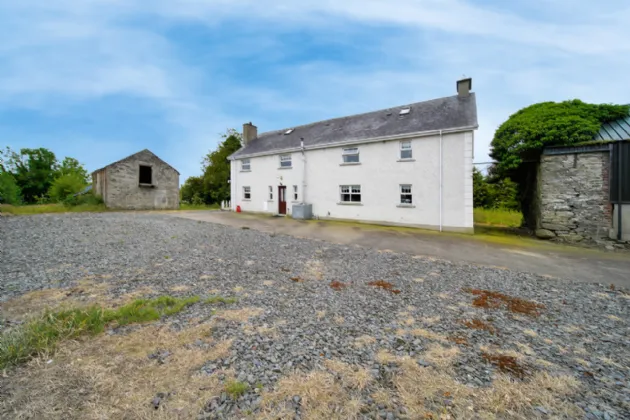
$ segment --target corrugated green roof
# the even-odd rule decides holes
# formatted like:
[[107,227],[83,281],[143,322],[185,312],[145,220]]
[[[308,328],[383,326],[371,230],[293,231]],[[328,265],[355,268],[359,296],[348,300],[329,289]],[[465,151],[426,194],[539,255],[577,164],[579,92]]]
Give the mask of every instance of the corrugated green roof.
[[601,129],[597,135],[595,136],[595,140],[612,140],[616,141],[625,140],[630,140],[630,114],[624,118],[608,123],[603,124]]

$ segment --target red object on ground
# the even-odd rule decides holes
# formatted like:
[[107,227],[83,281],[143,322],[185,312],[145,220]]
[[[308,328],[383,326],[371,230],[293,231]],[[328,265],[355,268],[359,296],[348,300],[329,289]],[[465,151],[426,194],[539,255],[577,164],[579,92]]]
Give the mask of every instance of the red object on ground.
[[237,205],[236,210],[237,213],[241,213],[241,209],[240,205]]

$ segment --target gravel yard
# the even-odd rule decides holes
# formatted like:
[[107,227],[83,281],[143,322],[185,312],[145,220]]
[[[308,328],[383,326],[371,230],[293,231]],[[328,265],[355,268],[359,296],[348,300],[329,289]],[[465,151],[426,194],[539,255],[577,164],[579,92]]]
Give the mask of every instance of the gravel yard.
[[[201,301],[178,314],[151,324],[108,329],[100,336],[63,343],[57,352],[0,376],[0,418],[193,418],[409,419],[426,418],[630,418],[630,294],[612,286],[552,280],[535,275],[245,230],[154,214],[108,213],[0,217],[0,330],[7,331],[41,309],[90,304],[116,305],[131,298],[200,295]],[[206,299],[210,297],[236,298],[232,303]]]

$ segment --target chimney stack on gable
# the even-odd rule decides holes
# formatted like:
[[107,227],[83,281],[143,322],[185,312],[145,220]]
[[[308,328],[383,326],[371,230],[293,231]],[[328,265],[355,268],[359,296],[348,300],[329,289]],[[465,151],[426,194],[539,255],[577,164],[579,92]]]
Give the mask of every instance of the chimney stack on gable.
[[457,92],[459,97],[466,97],[470,95],[470,92],[472,88],[472,79],[470,78],[464,78],[462,79],[457,81]]
[[257,138],[257,127],[250,122],[248,123],[243,124],[243,128],[242,139],[243,146],[247,146],[249,142]]

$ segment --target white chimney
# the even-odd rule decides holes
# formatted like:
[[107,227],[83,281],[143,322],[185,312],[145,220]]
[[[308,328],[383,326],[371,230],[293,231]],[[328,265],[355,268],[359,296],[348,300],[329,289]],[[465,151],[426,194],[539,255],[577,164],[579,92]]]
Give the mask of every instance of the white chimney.
[[459,97],[468,97],[472,88],[472,79],[470,78],[464,78],[462,79],[457,81],[457,92]]
[[257,138],[257,127],[250,122],[248,123],[243,124],[243,128],[242,139],[243,146],[247,146],[248,143],[256,138]]

